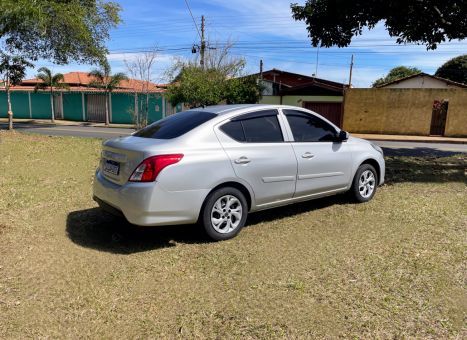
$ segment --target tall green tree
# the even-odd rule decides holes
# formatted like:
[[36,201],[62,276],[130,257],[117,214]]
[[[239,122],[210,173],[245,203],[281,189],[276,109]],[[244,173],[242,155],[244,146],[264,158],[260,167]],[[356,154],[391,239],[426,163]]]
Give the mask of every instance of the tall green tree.
[[8,106],[9,126],[9,130],[13,130],[13,114],[10,97],[10,87],[19,85],[26,76],[26,68],[35,66],[29,62],[22,56],[12,56],[5,54],[0,54],[0,74],[4,77]]
[[329,47],[334,46],[345,47],[349,45],[353,37],[362,34],[364,28],[373,29],[379,22],[383,22],[390,35],[398,38],[397,43],[414,43],[426,45],[427,49],[436,49],[438,44],[446,41],[466,39],[467,33],[467,0],[356,0],[352,1],[334,0],[306,0],[303,6],[296,3],[291,4],[292,15],[295,20],[305,21],[313,46]]
[[451,59],[445,63],[436,71],[435,76],[441,77],[447,79],[457,82],[467,84],[467,54],[465,54]]
[[53,123],[55,122],[54,107],[53,97],[54,95],[54,89],[65,89],[70,90],[70,86],[64,82],[65,80],[63,74],[59,73],[54,75],[51,70],[46,67],[42,67],[38,69],[38,73],[35,78],[43,81],[35,85],[34,91],[36,92],[39,90],[46,90],[48,87],[50,91],[51,111],[51,122]]
[[373,88],[383,84],[385,84],[393,81],[399,79],[416,74],[423,72],[419,69],[415,67],[410,67],[400,66],[392,69],[391,69],[387,75],[380,78],[379,78],[372,83]]
[[122,81],[129,80],[125,73],[121,72],[112,75],[111,68],[110,64],[106,61],[103,62],[101,62],[100,66],[91,70],[88,75],[93,78],[88,85],[88,86],[93,88],[97,88],[103,91],[106,97],[106,120],[105,124],[109,126],[109,113],[108,106],[109,94],[118,87],[119,87]]
[[20,54],[31,60],[36,60],[40,58],[46,59],[58,64],[66,64],[72,61],[87,63],[96,63],[104,58],[108,52],[106,43],[110,38],[109,31],[118,27],[122,20],[120,16],[121,6],[116,3],[104,0],[0,0],[0,37],[3,41],[4,48],[8,51]]

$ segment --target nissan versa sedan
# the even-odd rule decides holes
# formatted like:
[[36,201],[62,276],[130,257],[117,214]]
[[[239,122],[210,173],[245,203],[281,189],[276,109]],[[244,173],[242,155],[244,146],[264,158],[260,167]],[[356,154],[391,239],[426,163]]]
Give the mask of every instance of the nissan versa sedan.
[[99,168],[95,172],[93,192],[95,201],[107,212],[126,218],[130,223],[141,226],[151,226],[199,223],[213,240],[225,240],[235,237],[245,225],[247,213],[345,192],[357,202],[367,202],[374,197],[377,187],[384,182],[385,164],[381,148],[367,141],[353,137],[316,113],[298,107],[278,105],[228,105],[194,109],[174,114],[128,136],[104,142]]

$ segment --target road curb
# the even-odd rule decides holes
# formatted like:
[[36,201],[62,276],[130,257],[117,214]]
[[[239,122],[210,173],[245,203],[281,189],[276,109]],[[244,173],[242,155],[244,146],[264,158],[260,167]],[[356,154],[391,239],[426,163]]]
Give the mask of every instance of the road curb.
[[406,139],[403,140],[399,139],[380,139],[366,138],[362,138],[369,141],[388,142],[403,142],[418,143],[439,144],[467,144],[467,141],[456,141],[436,140],[426,140]]

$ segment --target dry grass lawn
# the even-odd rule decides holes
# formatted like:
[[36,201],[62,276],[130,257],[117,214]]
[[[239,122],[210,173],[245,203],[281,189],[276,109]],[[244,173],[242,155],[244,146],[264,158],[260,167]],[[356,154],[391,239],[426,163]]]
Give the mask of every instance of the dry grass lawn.
[[223,339],[466,339],[467,335],[467,223],[466,155],[444,158],[387,158],[388,182],[380,188],[371,203],[357,205],[348,203],[345,194],[252,214],[240,236],[228,242],[210,243],[200,237],[193,225],[149,228],[136,227],[102,212],[92,200],[92,178],[100,153],[100,140],[0,132],[0,339],[172,339],[176,338]]

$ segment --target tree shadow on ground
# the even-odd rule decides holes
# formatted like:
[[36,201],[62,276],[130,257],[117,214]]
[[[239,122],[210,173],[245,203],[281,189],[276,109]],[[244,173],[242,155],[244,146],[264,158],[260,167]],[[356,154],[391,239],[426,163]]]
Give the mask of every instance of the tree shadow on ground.
[[467,155],[457,155],[447,157],[439,157],[435,156],[425,157],[385,157],[386,165],[386,170],[385,179],[387,185],[392,185],[403,182],[434,183],[459,182],[466,182],[466,177],[465,172],[467,160]]

